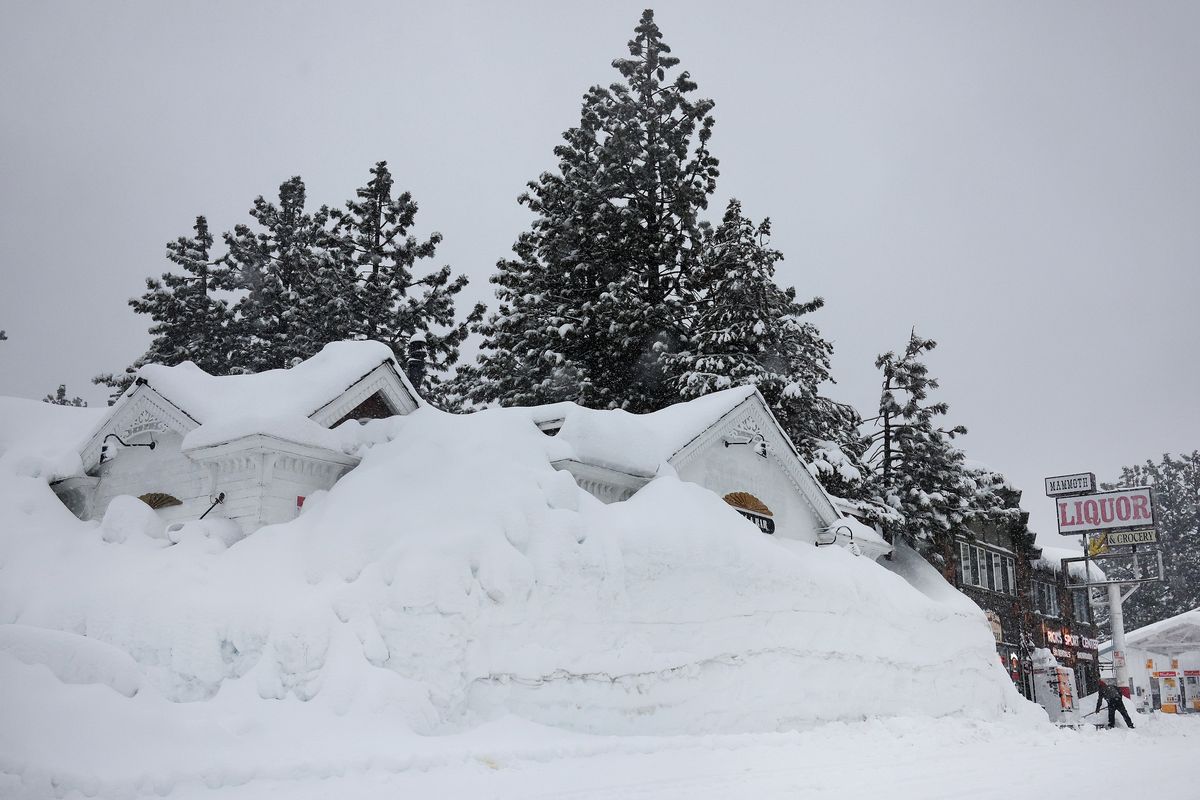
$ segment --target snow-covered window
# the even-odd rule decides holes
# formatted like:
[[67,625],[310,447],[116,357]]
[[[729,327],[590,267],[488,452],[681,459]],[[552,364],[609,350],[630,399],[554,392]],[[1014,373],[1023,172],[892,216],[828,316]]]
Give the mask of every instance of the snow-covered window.
[[1007,566],[1007,570],[1009,581],[1009,586],[1008,593],[1015,596],[1017,593],[1017,586],[1015,576],[1015,564],[1013,558],[1006,558]]
[[987,588],[994,591],[996,588],[996,577],[991,554],[982,550],[980,554],[984,563],[984,567],[986,574],[986,580],[985,584]]

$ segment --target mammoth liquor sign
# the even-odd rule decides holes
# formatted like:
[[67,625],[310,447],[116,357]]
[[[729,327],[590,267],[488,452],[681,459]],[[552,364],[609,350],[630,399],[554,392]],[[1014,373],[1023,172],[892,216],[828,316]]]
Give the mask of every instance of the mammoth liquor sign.
[[1137,528],[1153,528],[1155,524],[1153,514],[1152,490],[1149,486],[1090,494],[1056,498],[1058,530],[1060,535],[1077,535],[1102,531]]

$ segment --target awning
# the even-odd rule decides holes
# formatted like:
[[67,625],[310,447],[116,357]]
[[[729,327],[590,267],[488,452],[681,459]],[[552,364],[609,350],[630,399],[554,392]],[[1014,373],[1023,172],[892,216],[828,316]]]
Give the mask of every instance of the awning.
[[[1126,645],[1138,649],[1170,656],[1193,651],[1200,651],[1200,607],[1125,634]],[[1100,650],[1101,654],[1110,652],[1112,648],[1112,641],[1101,643]]]

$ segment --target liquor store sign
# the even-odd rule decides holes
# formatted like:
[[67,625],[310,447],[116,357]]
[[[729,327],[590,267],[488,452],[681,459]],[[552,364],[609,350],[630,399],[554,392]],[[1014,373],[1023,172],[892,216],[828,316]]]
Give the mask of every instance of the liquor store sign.
[[1056,498],[1058,530],[1060,535],[1077,535],[1101,531],[1139,528],[1144,529],[1154,527],[1152,491],[1149,486],[1069,497]]

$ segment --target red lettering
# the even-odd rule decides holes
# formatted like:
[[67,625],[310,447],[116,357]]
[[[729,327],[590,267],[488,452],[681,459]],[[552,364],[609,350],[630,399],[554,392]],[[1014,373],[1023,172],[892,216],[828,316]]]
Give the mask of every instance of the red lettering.
[[1115,506],[1116,512],[1118,520],[1126,521],[1130,519],[1131,509],[1131,504],[1129,498],[1123,496],[1116,499]]
[[1068,501],[1058,501],[1060,528],[1065,527],[1069,527],[1075,524],[1075,519],[1068,519]]
[[1114,501],[1110,498],[1102,498],[1099,502],[1100,513],[1101,521],[1105,523],[1110,523],[1114,521]]
[[1084,504],[1084,512],[1083,517],[1085,521],[1092,525],[1098,524],[1100,520],[1099,509],[1097,501],[1093,500],[1087,500]]
[[1133,509],[1133,519],[1151,519],[1148,506],[1148,497],[1141,495],[1132,497]]

